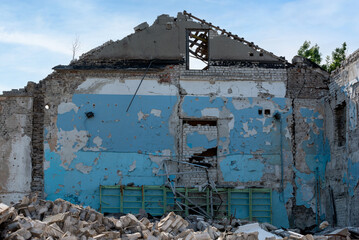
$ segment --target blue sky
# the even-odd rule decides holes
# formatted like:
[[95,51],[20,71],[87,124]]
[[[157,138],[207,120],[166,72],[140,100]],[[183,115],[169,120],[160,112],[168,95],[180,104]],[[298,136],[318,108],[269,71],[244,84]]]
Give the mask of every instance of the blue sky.
[[359,0],[353,0],[245,0],[213,0],[191,1],[157,0],[153,1],[125,0],[97,0],[78,0],[38,1],[0,0],[0,92],[25,86],[28,81],[38,82],[52,72],[52,67],[61,64],[68,64],[72,57],[71,46],[77,35],[80,42],[79,55],[111,39],[116,41],[134,32],[132,28],[145,21],[151,25],[158,15],[165,13],[174,16],[180,11],[186,10],[196,16],[221,27],[246,39],[279,56],[285,56],[290,62],[304,40],[308,40],[319,45],[324,59],[335,47],[339,47],[346,40],[349,54],[359,48]]

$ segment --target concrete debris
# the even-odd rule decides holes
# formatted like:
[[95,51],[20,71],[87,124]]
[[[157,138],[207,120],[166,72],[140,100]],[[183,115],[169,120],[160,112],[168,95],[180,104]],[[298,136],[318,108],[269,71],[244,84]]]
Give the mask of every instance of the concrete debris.
[[14,209],[2,203],[0,203],[0,224],[1,224],[9,219],[13,218],[15,216],[14,211]]
[[323,230],[324,229],[328,227],[329,225],[328,221],[324,221],[319,225],[319,229]]
[[50,240],[54,239],[73,240],[77,239],[84,240],[122,239],[127,240],[147,239],[150,240],[210,240],[214,239],[231,240],[274,240],[278,239],[293,240],[335,240],[335,236],[345,236],[346,239],[350,240],[350,233],[353,232],[355,237],[356,229],[340,229],[329,234],[320,236],[304,235],[291,231],[279,229],[268,223],[262,223],[260,224],[232,218],[225,218],[221,220],[209,220],[205,219],[201,216],[191,215],[184,219],[180,216],[172,212],[164,216],[160,220],[155,218],[150,220],[146,218],[147,214],[142,211],[139,218],[131,214],[124,215],[118,218],[112,217],[108,217],[88,207],[85,208],[60,199],[53,201],[49,201],[25,197],[22,201],[16,204],[11,207],[0,203],[0,239],[10,240],[17,239],[45,239]]
[[251,223],[253,224],[249,224],[238,227],[238,229],[234,232],[239,233],[249,233],[256,232],[259,240],[264,240],[267,238],[274,238],[278,237],[276,235],[269,232],[261,228],[261,226],[257,223]]

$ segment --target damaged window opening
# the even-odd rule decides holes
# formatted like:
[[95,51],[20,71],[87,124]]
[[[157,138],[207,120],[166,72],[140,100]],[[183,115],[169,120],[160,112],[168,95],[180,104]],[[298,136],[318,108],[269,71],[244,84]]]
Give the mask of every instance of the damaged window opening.
[[336,131],[337,145],[340,147],[345,145],[346,141],[346,104],[344,101],[343,103],[337,106],[335,110],[335,121]]
[[207,70],[209,66],[209,30],[203,29],[187,29],[186,32],[186,70]]
[[[191,163],[203,166],[209,168],[215,167],[216,165],[217,150],[218,150],[217,144],[210,146],[207,141],[201,142],[202,140],[197,142],[192,140],[188,142],[187,136],[194,136],[191,134],[197,134],[210,136],[211,141],[217,141],[217,120],[211,119],[183,119],[184,131],[186,136],[185,145],[187,150],[185,154],[183,154],[187,156],[185,160]],[[196,150],[192,150],[193,144],[194,144],[198,147],[202,147],[202,149]]]
[[213,147],[215,148],[210,148],[200,153],[194,153],[192,157],[190,157],[188,161],[191,163],[194,163],[200,165],[205,166],[209,168],[212,167],[212,164],[204,161],[208,158],[212,159],[212,158],[217,156],[217,147]]
[[270,109],[265,109],[264,112],[265,115],[270,115],[271,113]]

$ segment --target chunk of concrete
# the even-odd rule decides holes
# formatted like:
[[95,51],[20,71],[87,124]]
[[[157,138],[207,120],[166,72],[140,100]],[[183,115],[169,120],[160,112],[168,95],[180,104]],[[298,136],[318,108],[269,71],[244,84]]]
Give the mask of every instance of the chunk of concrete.
[[258,239],[261,240],[265,240],[265,238],[276,237],[278,237],[277,236],[271,233],[264,230],[260,227],[258,223],[251,223],[253,224],[242,225],[244,226],[239,226],[235,232],[236,233],[252,233],[257,232],[258,234]]
[[139,26],[134,27],[134,31],[137,32],[141,31],[149,27],[149,24],[146,22],[144,22],[138,25]]

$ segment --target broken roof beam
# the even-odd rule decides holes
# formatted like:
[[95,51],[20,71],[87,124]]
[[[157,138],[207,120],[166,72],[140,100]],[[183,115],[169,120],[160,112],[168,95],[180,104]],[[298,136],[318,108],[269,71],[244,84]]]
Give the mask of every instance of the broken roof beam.
[[230,32],[228,32],[224,29],[219,28],[221,27],[215,26],[211,23],[207,22],[203,19],[198,18],[194,16],[190,13],[186,13],[188,12],[184,10],[183,13],[185,15],[200,22],[201,23],[206,25],[210,27],[212,31],[213,30],[216,30],[222,32],[221,34],[224,35],[224,34],[234,39],[246,44],[257,51],[260,51],[265,53],[275,58],[281,62],[288,63],[286,60],[273,54],[272,52],[269,52],[259,47],[252,42],[250,42],[246,40],[243,38],[238,37],[238,35],[234,35]]

